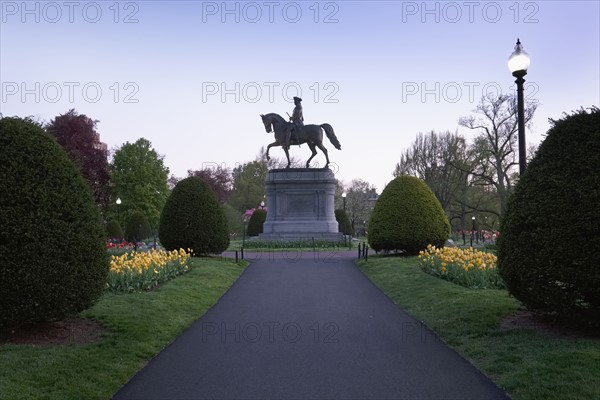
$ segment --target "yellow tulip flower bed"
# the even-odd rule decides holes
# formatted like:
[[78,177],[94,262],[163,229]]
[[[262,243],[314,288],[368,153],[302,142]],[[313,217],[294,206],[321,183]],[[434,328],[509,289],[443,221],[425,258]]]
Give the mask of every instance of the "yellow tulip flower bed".
[[501,278],[496,267],[497,263],[497,256],[491,253],[476,250],[472,248],[463,249],[455,247],[451,247],[437,248],[432,245],[428,245],[427,249],[420,252],[418,258],[419,262],[419,266],[424,272],[466,287],[481,289],[506,289],[505,284]]
[[150,290],[167,281],[188,271],[189,269],[188,261],[192,255],[191,250],[186,251],[182,249],[168,252],[163,250],[153,250],[145,252],[139,252],[133,251],[125,253],[121,255],[111,255],[110,269],[108,274],[107,289],[114,293],[128,293],[146,290]]

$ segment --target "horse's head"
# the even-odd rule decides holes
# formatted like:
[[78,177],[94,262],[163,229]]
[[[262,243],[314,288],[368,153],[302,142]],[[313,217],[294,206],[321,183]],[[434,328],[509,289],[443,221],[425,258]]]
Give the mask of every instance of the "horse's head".
[[272,120],[266,116],[262,114],[260,115],[265,128],[265,129],[267,133],[271,133],[272,131]]

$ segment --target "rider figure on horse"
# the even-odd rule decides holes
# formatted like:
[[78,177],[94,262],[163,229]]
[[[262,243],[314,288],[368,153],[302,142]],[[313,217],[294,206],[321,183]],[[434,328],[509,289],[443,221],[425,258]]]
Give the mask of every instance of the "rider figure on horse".
[[301,103],[302,99],[298,97],[293,97],[295,107],[291,116],[290,117],[290,121],[291,123],[286,134],[286,138],[287,148],[291,144],[292,140],[297,141],[296,135],[304,125],[303,120],[304,122],[302,107]]

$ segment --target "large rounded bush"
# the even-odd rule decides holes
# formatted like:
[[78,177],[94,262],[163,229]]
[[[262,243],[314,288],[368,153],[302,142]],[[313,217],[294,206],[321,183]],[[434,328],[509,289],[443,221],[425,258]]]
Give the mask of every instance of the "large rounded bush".
[[125,239],[130,242],[141,241],[152,236],[152,230],[147,217],[143,213],[139,211],[135,211],[128,217],[127,224],[125,230]]
[[173,250],[182,248],[186,249],[191,248],[197,256],[223,252],[229,245],[229,236],[226,218],[214,192],[207,183],[198,177],[188,177],[178,183],[165,203],[160,219],[159,228],[159,237],[162,245],[168,250]]
[[377,251],[401,251],[408,255],[413,255],[426,248],[428,244],[443,247],[450,234],[450,226],[446,215],[438,200],[428,186],[418,178],[410,176],[399,176],[390,182],[385,188],[376,203],[368,226],[368,240],[371,247]]
[[591,113],[579,112],[554,122],[546,138],[518,183],[509,201],[509,206],[502,220],[499,241],[498,266],[500,274],[508,286],[510,293],[531,309],[587,322],[600,326],[600,112],[596,107]]
[[261,233],[263,233],[263,226],[267,216],[267,212],[263,209],[256,209],[252,214],[248,222],[247,232],[249,236],[257,236]]
[[78,169],[59,144],[36,124],[17,118],[1,118],[0,123],[0,250],[0,329],[13,326],[60,319],[88,308],[95,303],[103,291],[109,267],[109,262],[105,242],[105,232],[100,213],[94,202],[91,191]]

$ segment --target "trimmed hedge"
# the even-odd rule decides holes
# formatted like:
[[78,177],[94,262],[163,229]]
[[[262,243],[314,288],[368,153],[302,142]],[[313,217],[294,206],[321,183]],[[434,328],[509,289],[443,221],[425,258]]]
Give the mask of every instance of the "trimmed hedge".
[[590,324],[600,327],[600,111],[596,107],[590,112],[580,111],[557,121],[551,121],[553,125],[515,188],[515,192],[509,200],[509,206],[502,220],[498,242],[498,265],[499,271],[511,294],[532,310],[550,314],[579,323]]
[[263,233],[263,226],[266,219],[267,213],[264,209],[255,209],[250,218],[248,224],[247,230],[248,236],[257,236],[261,233]]
[[408,255],[414,255],[425,249],[429,243],[442,248],[450,235],[450,225],[446,215],[438,200],[428,186],[418,178],[410,176],[399,176],[390,182],[385,188],[376,203],[369,222],[368,231],[368,243],[375,251],[401,251]]
[[177,184],[166,202],[160,218],[159,229],[159,236],[161,244],[168,250],[185,249],[192,249],[195,255],[217,254],[226,250],[229,244],[229,236],[226,218],[216,195],[209,185],[200,178],[192,176],[184,179]]
[[106,249],[106,235],[99,210],[95,203],[89,187],[76,166],[59,144],[39,126],[29,121],[18,118],[1,118],[0,123],[0,258],[0,329],[7,327],[60,319],[87,309],[95,303],[103,292],[109,268],[109,259]]

